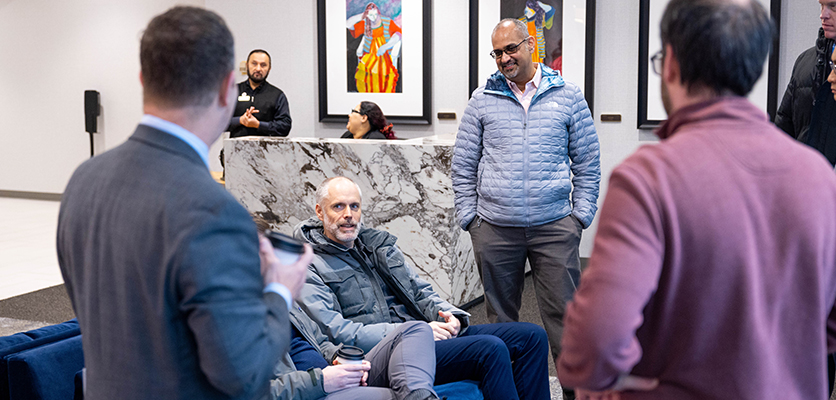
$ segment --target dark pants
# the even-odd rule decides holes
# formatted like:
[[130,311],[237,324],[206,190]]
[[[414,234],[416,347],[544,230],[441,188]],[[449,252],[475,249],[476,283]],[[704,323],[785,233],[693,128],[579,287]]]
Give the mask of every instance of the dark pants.
[[547,332],[553,358],[559,357],[563,326],[563,319],[567,302],[571,300],[577,286],[580,273],[579,245],[583,226],[571,215],[559,220],[539,226],[524,228],[495,226],[477,217],[469,229],[473,245],[475,259],[485,291],[486,308],[489,322],[509,322],[518,321],[523,289],[526,258],[531,266],[533,282],[542,321]]
[[545,332],[540,326],[528,323],[499,323],[472,326],[459,336],[448,340],[436,341],[436,385],[463,380],[476,380],[486,400],[514,400],[518,399],[535,400],[550,400],[548,373],[548,344]]

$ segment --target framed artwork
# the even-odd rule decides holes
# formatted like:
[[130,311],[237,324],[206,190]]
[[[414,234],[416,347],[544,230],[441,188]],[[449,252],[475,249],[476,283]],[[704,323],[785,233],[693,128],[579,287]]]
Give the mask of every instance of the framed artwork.
[[496,61],[489,55],[492,49],[491,33],[496,24],[503,18],[518,18],[527,24],[538,44],[537,55],[541,62],[559,71],[565,79],[579,86],[583,92],[590,109],[593,110],[594,86],[595,0],[470,0],[470,43],[469,50],[470,60],[469,89],[471,94],[477,87],[485,84],[490,75],[497,71]]
[[317,0],[318,67],[319,79],[319,121],[346,123],[348,113],[362,101],[371,101],[378,104],[390,122],[405,124],[429,124],[431,120],[431,0]]
[[[662,48],[659,29],[659,25],[666,6],[669,0],[640,0],[640,26],[639,49],[638,110],[637,129],[654,129],[667,119],[667,114],[664,109],[661,98],[661,77],[653,73],[650,57]],[[773,39],[772,48],[767,60],[767,64],[761,76],[748,97],[751,102],[769,114],[771,119],[774,119],[778,102],[778,87],[779,51],[781,0],[759,0],[764,7],[769,11],[774,21],[777,30]]]

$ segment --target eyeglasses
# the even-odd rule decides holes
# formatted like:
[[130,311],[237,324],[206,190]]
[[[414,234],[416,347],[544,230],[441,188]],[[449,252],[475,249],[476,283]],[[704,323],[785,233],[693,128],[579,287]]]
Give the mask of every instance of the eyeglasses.
[[828,61],[829,66],[831,71],[832,72],[836,71],[836,64],[831,60],[832,61]]
[[663,66],[664,54],[663,50],[660,50],[653,55],[650,59],[652,68],[654,73],[660,76],[662,71]]
[[351,113],[356,113],[361,115],[365,115],[362,112],[354,109],[353,110],[352,108]]
[[511,55],[516,53],[521,45],[529,39],[527,37],[517,44],[512,44],[507,46],[503,49],[495,49],[490,52],[490,56],[495,59],[499,59],[505,54]]

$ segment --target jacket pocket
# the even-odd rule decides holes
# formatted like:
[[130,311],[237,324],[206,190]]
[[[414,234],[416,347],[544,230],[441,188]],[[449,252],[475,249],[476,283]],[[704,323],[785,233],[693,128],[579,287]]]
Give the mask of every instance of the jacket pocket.
[[358,314],[365,303],[365,299],[360,287],[357,277],[357,272],[351,269],[344,269],[319,273],[324,282],[331,290],[335,295],[340,306],[344,317],[349,318]]

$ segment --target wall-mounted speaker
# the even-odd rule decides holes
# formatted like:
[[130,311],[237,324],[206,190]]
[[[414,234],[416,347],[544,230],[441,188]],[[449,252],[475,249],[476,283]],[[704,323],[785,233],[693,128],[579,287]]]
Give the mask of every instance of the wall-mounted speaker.
[[87,90],[84,92],[85,110],[85,130],[89,133],[97,133],[97,118],[100,114],[100,95],[98,91],[92,90]]

